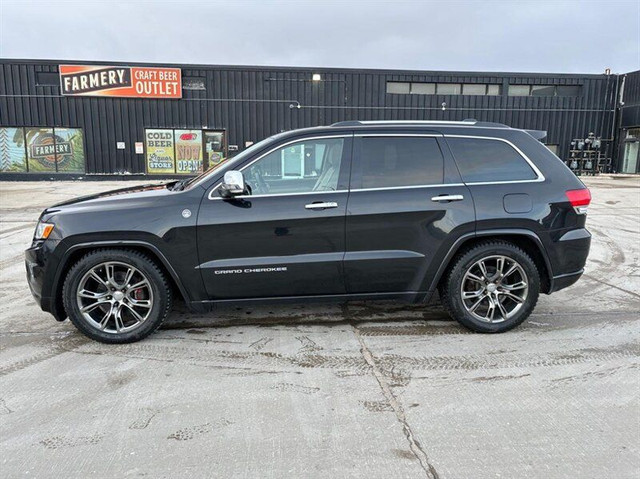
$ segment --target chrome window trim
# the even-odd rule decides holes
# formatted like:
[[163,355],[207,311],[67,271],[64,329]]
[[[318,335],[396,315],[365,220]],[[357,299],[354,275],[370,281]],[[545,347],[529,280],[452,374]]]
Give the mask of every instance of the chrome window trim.
[[236,195],[232,197],[227,198],[219,197],[209,197],[209,199],[214,201],[217,200],[247,199],[255,198],[272,197],[300,196],[309,195],[325,194],[334,193],[346,193],[350,190],[334,190],[330,191],[317,191],[289,193],[274,194],[246,195]]
[[450,187],[460,187],[466,185],[463,183],[450,183],[446,184],[417,185],[400,186],[390,187],[361,188],[355,188],[350,190],[350,192],[376,191],[393,190],[419,189],[427,188]]
[[537,177],[536,179],[514,180],[495,181],[477,182],[465,182],[466,185],[484,185],[507,184],[542,182],[546,180],[543,174],[528,156],[518,148],[515,144],[508,140],[503,138],[484,136],[461,135],[449,134],[445,134],[443,138],[465,138],[501,141],[511,146],[527,163],[533,170]]
[[[292,140],[275,146],[264,153],[257,157],[241,168],[237,171],[243,171],[254,163],[276,150],[287,146],[291,144],[300,142],[320,139],[343,138],[352,138],[353,134],[340,134],[338,135],[327,135],[298,138]],[[313,191],[297,193],[288,193],[269,195],[241,195],[235,196],[232,198],[248,198],[269,197],[288,196],[312,194],[333,193],[349,191],[347,190],[336,190],[334,191]],[[228,199],[230,198],[212,197],[212,195],[218,188],[222,184],[219,182],[208,192],[208,200]]]

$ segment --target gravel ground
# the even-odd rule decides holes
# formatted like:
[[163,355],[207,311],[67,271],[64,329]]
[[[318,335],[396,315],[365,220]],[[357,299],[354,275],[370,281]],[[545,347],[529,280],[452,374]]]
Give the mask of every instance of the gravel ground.
[[639,478],[640,470],[640,178],[586,178],[594,198],[587,221],[594,240],[585,276],[574,286],[551,296],[542,296],[532,317],[515,331],[500,335],[474,335],[449,320],[439,307],[380,303],[337,305],[296,305],[221,309],[209,315],[194,315],[175,310],[165,328],[140,344],[105,346],[82,337],[68,321],[59,323],[36,307],[26,284],[23,256],[42,208],[75,195],[121,187],[123,182],[0,182],[0,472],[3,477],[279,477],[578,478]]

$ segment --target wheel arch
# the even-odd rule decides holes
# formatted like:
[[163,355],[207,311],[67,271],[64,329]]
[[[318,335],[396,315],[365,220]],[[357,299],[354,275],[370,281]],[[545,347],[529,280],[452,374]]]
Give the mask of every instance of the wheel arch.
[[58,321],[62,321],[68,317],[63,305],[62,292],[65,275],[73,265],[85,254],[90,251],[97,249],[110,249],[133,250],[145,254],[151,258],[165,274],[173,289],[180,294],[185,302],[189,303],[190,299],[178,275],[162,252],[154,245],[145,241],[99,241],[76,244],[66,250],[59,263],[55,274],[52,289],[52,313]]
[[553,284],[553,274],[551,264],[545,248],[541,240],[533,231],[524,229],[497,229],[493,230],[488,230],[478,231],[464,235],[457,239],[447,253],[430,285],[430,291],[437,290],[447,271],[457,255],[471,248],[477,244],[488,239],[500,239],[514,244],[522,249],[531,256],[540,273],[541,287],[541,292],[546,293],[552,292]]

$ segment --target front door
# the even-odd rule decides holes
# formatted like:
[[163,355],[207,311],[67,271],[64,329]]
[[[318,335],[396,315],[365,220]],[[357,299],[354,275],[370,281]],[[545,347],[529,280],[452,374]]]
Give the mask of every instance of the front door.
[[626,137],[624,141],[623,159],[620,170],[621,173],[629,173],[634,174],[640,172],[640,129],[631,129],[626,131]]
[[351,136],[331,136],[291,141],[247,162],[241,169],[249,190],[248,194],[229,199],[220,198],[216,185],[209,191],[200,208],[198,220],[198,245],[200,270],[211,300],[316,295],[333,295],[345,293],[342,263],[345,249],[345,220],[351,147]]
[[205,130],[203,133],[205,160],[204,171],[222,162],[227,158],[226,136],[224,130]]
[[[346,220],[347,250],[345,257],[345,272],[347,292],[357,294],[369,293],[418,294],[428,290],[430,281],[441,260],[437,255],[449,247],[452,239],[459,234],[473,231],[475,217],[473,202],[467,187],[463,185],[451,161],[445,162],[437,135],[407,135],[389,135],[363,136],[355,138],[352,183]],[[446,152],[448,161],[451,156]]]

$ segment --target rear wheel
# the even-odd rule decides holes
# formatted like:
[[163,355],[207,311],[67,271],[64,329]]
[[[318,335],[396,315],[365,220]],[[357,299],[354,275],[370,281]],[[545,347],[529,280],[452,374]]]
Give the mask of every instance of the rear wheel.
[[107,343],[127,343],[141,340],[156,330],[167,316],[171,306],[171,289],[164,274],[152,260],[139,252],[127,250],[97,250],[84,256],[71,269],[66,278],[63,290],[65,308],[73,324],[84,334],[93,339]]
[[513,328],[523,322],[533,310],[539,296],[540,286],[539,274],[534,262],[525,251],[510,243],[501,241],[492,241],[482,243],[459,255],[450,269],[441,287],[442,301],[452,317],[468,328],[478,332],[493,333],[503,332]]

